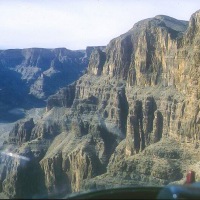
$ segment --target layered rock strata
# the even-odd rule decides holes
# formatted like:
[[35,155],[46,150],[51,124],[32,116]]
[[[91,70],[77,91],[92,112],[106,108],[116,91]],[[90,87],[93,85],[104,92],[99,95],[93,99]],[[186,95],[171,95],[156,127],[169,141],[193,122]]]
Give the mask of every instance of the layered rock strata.
[[[27,127],[31,121],[27,121],[22,125],[18,123],[10,134],[10,139],[4,148],[8,147],[14,139],[18,148],[11,150],[30,159],[37,167],[37,171],[30,171],[30,178],[39,172],[41,179],[41,186],[44,192],[39,191],[39,186],[34,189],[30,186],[26,186],[32,195],[47,195],[68,194],[82,190],[112,187],[122,185],[163,185],[176,181],[181,181],[189,167],[197,167],[200,160],[199,155],[200,108],[199,93],[200,84],[199,79],[200,73],[199,69],[200,11],[198,11],[191,16],[190,23],[165,16],[159,16],[136,23],[130,31],[112,40],[104,50],[98,48],[91,53],[87,73],[74,83],[61,90],[54,95],[49,97],[47,104],[47,111],[39,121]],[[16,160],[4,155],[1,159],[1,190],[11,197],[27,196],[21,193],[21,187],[17,187],[16,183],[23,187],[15,180],[22,181],[19,170],[22,163],[16,162]],[[33,180],[28,178],[29,182],[35,184]],[[7,170],[3,169],[7,163]],[[197,178],[200,177],[197,170]]]

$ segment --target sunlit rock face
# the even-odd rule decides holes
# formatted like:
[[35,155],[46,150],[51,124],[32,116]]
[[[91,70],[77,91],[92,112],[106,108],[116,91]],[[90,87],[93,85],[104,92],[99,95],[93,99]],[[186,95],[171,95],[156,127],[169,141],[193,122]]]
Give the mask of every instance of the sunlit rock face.
[[100,49],[96,49],[91,53],[88,69],[89,74],[97,75],[101,75],[103,69],[103,65],[104,65],[106,59],[106,55],[105,52],[104,52]]
[[[28,129],[25,125],[17,125],[10,134],[16,140],[24,143],[17,143],[16,153],[23,152],[24,156],[31,158],[37,165],[38,169],[35,173],[41,173],[41,186],[48,195],[67,194],[87,189],[104,188],[122,185],[164,185],[174,181],[181,180],[188,168],[197,166],[200,160],[199,153],[200,110],[199,93],[199,80],[200,76],[199,65],[200,61],[199,52],[200,37],[199,33],[200,17],[199,10],[191,16],[190,23],[161,15],[136,23],[130,31],[112,40],[106,48],[86,49],[91,54],[87,73],[74,83],[67,86],[48,98],[46,113]],[[9,185],[11,180],[18,180],[18,167],[13,173],[2,171],[0,180],[2,191],[11,197],[16,197],[16,184]],[[12,140],[11,136],[4,148],[11,144]],[[30,189],[34,195],[39,191]],[[8,165],[12,169],[13,163]],[[200,178],[200,174],[197,173],[197,178]]]
[[135,85],[140,86],[154,86],[162,83],[164,86],[173,85],[173,69],[177,64],[173,62],[175,58],[177,50],[177,38],[186,30],[187,26],[187,22],[183,21],[179,21],[169,17],[165,16],[156,16],[155,18],[144,20],[135,24],[131,30],[117,38],[112,40],[106,49],[107,54],[107,58],[106,63],[103,69],[103,74],[108,74],[112,77],[121,78],[127,80],[127,85],[131,86]]

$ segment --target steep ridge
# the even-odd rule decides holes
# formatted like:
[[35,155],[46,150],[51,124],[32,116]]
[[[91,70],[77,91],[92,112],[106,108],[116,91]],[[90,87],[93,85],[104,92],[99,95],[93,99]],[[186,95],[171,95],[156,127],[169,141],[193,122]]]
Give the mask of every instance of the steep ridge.
[[[67,194],[84,190],[112,187],[123,185],[164,185],[176,181],[182,182],[186,171],[191,168],[198,169],[200,160],[199,153],[200,110],[199,91],[200,86],[199,79],[200,73],[199,69],[200,11],[196,11],[192,16],[189,22],[174,19],[163,15],[138,22],[126,33],[112,40],[105,49],[98,48],[91,52],[87,73],[78,80],[48,98],[46,112],[41,119],[33,123],[31,119],[18,123],[10,133],[10,140],[4,143],[3,152],[11,151],[15,154],[23,156],[29,160],[9,156],[5,153],[1,155],[0,170],[0,190],[10,197],[40,197],[47,195]],[[27,178],[21,176],[21,167],[25,174],[30,173]],[[30,178],[39,175],[40,179],[36,181]],[[30,193],[22,193],[22,188],[26,189]],[[196,170],[198,180],[200,177],[199,170]],[[36,166],[33,171],[31,165]]]

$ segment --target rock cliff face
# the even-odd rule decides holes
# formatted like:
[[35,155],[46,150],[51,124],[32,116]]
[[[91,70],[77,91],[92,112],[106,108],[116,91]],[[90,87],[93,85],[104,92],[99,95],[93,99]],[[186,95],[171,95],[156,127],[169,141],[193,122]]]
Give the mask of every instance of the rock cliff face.
[[[46,112],[41,119],[36,122],[30,120],[17,124],[11,132],[9,140],[4,144],[4,149],[11,147],[14,140],[16,146],[11,149],[17,155],[22,155],[28,159],[27,163],[33,162],[37,170],[31,172],[27,178],[30,184],[39,184],[35,188],[28,186],[31,195],[49,195],[66,194],[83,190],[112,187],[122,185],[164,185],[176,181],[182,181],[186,171],[191,168],[198,169],[199,158],[200,104],[199,98],[200,78],[199,64],[200,60],[199,54],[200,36],[200,10],[192,15],[190,22],[181,21],[162,15],[136,23],[130,31],[112,40],[105,49],[99,48],[92,51],[88,67],[87,73],[78,80],[48,98]],[[24,180],[20,174],[20,168],[22,164],[6,155],[1,158],[0,182],[2,191],[10,197],[27,196],[21,193],[20,181]],[[31,179],[35,174],[40,174],[40,180]],[[199,170],[196,170],[198,180],[200,177]],[[43,187],[43,193],[38,189]],[[4,167],[9,166],[7,171]]]
[[21,144],[30,140],[31,132],[35,124],[34,123],[32,117],[31,119],[24,122],[25,121],[22,121],[18,123],[16,123],[12,131],[10,132],[9,137],[9,141],[10,143],[14,143]]

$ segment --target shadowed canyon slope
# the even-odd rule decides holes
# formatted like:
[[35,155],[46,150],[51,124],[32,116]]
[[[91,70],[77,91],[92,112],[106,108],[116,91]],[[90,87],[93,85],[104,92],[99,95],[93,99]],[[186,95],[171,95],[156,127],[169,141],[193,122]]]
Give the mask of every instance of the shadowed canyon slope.
[[[16,124],[9,134],[9,139],[4,144],[0,162],[0,191],[11,197],[41,197],[45,195],[67,194],[84,190],[112,187],[123,185],[163,185],[177,181],[182,182],[187,170],[191,168],[196,171],[197,179],[200,179],[199,168],[200,158],[199,154],[200,122],[200,81],[200,11],[196,11],[191,17],[189,22],[174,19],[170,17],[161,15],[138,22],[126,33],[112,40],[103,51],[99,48],[94,49],[91,54],[86,74],[73,83],[61,89],[55,94],[50,96],[47,101],[46,113],[39,120],[25,119]],[[23,156],[23,158],[7,156],[10,151],[14,154]]]
[[79,78],[83,74],[86,69],[91,52],[94,47],[89,47],[85,50],[72,51],[64,48],[50,49],[35,48],[23,49],[18,49],[0,50],[0,107],[1,117],[4,121],[6,119],[5,112],[15,108],[23,108],[38,107],[45,106],[45,101],[48,97],[56,92],[61,88],[71,83]]

